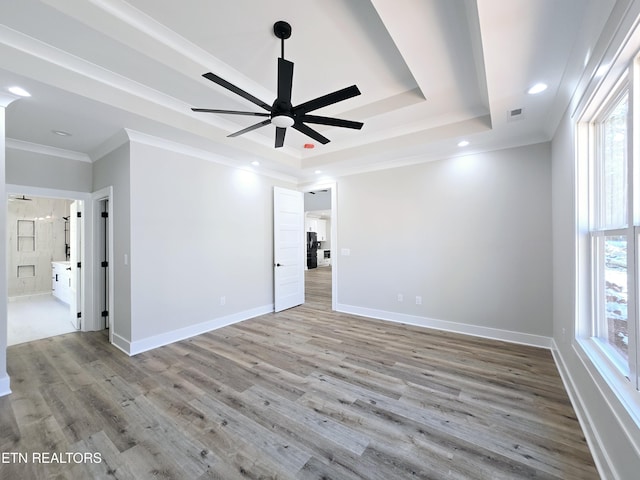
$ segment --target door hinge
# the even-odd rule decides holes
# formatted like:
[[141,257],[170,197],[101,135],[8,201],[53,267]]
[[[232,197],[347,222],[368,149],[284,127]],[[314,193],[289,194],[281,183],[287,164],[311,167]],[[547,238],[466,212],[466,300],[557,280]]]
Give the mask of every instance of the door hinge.
[[78,319],[81,318],[81,312],[77,312],[77,317]]
[[77,268],[81,268],[81,262],[77,262]]
[[108,317],[109,314],[108,311],[104,310],[106,311],[102,311],[101,314],[102,317]]
[[80,218],[82,217],[82,212],[77,212],[77,217]]
[[108,267],[108,262],[106,261],[102,261],[101,263],[101,267],[105,268]]
[[104,218],[108,218],[108,212],[101,212],[101,217]]

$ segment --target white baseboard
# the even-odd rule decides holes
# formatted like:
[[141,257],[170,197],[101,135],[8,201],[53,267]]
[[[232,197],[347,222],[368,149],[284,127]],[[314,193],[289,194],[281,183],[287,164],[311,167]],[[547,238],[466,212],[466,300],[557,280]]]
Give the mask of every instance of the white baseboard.
[[115,333],[113,333],[112,340],[112,344],[125,353],[125,354],[130,355],[131,347],[131,342],[125,339],[119,335]]
[[3,377],[0,377],[0,397],[8,395],[11,393],[10,384],[10,380],[9,376],[5,374]]
[[486,327],[466,324],[399,313],[366,308],[342,304],[338,304],[336,309],[340,312],[405,324],[441,330],[515,343],[550,349],[552,338],[543,336]]
[[179,341],[252,318],[269,313],[273,312],[273,304],[270,304],[215,319],[168,332],[143,339],[130,342],[120,338],[117,345],[114,333],[114,344],[131,356]]
[[602,479],[611,479],[616,478],[610,466],[610,460],[607,455],[600,437],[597,432],[592,427],[593,423],[583,400],[578,389],[577,389],[560,351],[554,339],[552,339],[552,346],[551,351],[562,381],[583,431],[598,471]]

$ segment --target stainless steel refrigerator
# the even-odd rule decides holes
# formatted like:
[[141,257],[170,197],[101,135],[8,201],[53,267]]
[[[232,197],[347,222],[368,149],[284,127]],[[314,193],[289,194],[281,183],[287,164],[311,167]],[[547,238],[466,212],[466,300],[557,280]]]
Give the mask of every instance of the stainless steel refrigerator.
[[317,268],[317,251],[318,247],[317,236],[316,232],[307,232],[307,269]]

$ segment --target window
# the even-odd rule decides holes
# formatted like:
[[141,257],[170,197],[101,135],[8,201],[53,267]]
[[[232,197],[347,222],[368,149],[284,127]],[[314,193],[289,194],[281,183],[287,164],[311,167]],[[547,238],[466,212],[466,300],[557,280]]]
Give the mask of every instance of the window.
[[623,82],[619,90],[606,102],[602,111],[593,121],[594,157],[592,168],[590,231],[592,236],[591,253],[593,283],[592,288],[594,327],[593,335],[600,340],[605,351],[618,366],[625,376],[629,375],[629,358],[628,277],[631,270],[628,264],[628,250],[635,246],[629,242],[630,235],[628,182],[629,162],[633,155],[628,155],[630,138],[628,134],[629,104],[629,87],[627,82]]
[[580,318],[578,332],[582,332],[582,338],[589,341],[588,348],[598,352],[596,363],[606,364],[611,377],[626,384],[626,388],[638,393],[638,359],[636,355],[638,339],[636,335],[638,320],[636,315],[638,298],[634,288],[637,283],[636,252],[639,248],[640,209],[634,206],[635,191],[640,191],[640,182],[634,181],[634,151],[640,148],[640,142],[633,142],[633,100],[636,90],[640,95],[640,84],[634,69],[630,65],[613,83],[610,78],[608,95],[597,98],[597,105],[591,105],[579,126],[578,149],[580,168],[588,165],[588,240],[582,267],[589,272],[586,291],[589,296],[589,314]]

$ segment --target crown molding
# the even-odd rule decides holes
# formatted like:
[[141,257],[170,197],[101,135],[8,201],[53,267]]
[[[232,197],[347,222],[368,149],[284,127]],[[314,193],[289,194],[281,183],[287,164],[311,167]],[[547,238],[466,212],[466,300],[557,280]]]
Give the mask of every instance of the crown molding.
[[5,108],[14,101],[19,99],[20,97],[19,96],[4,92],[3,92],[1,93],[0,94],[0,107]]
[[122,128],[118,132],[98,146],[90,152],[90,157],[94,162],[105,156],[121,146],[129,142],[129,137],[127,133],[126,129]]
[[91,163],[91,158],[85,153],[68,150],[50,146],[28,142],[11,138],[6,138],[5,144],[7,149],[26,151],[39,154],[72,160]]
[[284,174],[260,167],[255,169],[244,165],[238,165],[238,161],[209,151],[168,140],[133,130],[129,129],[123,129],[131,142],[132,142],[159,148],[183,155],[201,159],[229,167],[239,169],[249,169],[259,175],[295,184],[299,181],[296,177]]
[[[112,71],[83,59],[9,27],[0,24],[0,44],[17,52],[30,56],[33,61],[44,61],[54,65],[60,70],[55,77],[51,77],[51,85],[69,91],[69,84],[78,85],[68,80],[77,75],[92,82],[82,82],[85,91],[73,92],[104,103],[106,98],[111,98],[113,89],[131,96],[128,101],[140,100],[146,102],[146,106],[161,107],[173,112],[184,114],[188,111],[188,105],[179,100]],[[122,104],[114,106],[127,110]],[[31,69],[36,68],[34,63],[29,65]]]
[[[188,60],[189,68],[200,73],[212,69],[224,78],[233,79],[236,85],[260,97],[269,98],[274,97],[274,93],[223,62],[203,49],[123,0],[43,0],[43,2],[95,29],[119,41],[123,41],[123,34],[127,37],[127,43],[136,50],[168,66],[184,71],[185,65],[184,61]],[[102,22],[107,16],[112,22],[110,28],[105,28]],[[178,62],[171,61],[167,56],[169,51]],[[231,92],[221,92],[233,99],[235,97]]]

